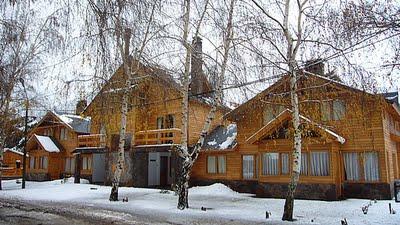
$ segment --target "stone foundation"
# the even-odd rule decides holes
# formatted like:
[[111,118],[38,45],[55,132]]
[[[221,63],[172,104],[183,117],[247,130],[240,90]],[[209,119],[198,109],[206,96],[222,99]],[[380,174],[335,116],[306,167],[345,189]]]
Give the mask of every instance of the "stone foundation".
[[343,193],[345,198],[354,198],[375,199],[388,200],[392,199],[394,195],[393,190],[393,185],[392,185],[385,183],[344,183],[343,186]]
[[27,173],[26,175],[26,179],[29,181],[50,181],[51,179],[50,180],[50,175],[47,173]]
[[[286,198],[288,183],[264,183],[256,181],[228,180],[191,180],[191,186],[197,186],[210,185],[214,183],[222,183],[234,190],[243,193],[250,193],[255,194],[256,197],[281,198]],[[339,198],[336,193],[336,184],[298,184],[295,196],[298,199],[328,200],[338,200]]]

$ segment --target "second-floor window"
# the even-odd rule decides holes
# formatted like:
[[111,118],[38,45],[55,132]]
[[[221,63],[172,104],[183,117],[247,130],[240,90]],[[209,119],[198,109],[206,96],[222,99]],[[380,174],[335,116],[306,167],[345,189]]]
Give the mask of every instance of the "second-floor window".
[[335,100],[331,102],[324,101],[326,102],[322,102],[321,107],[321,120],[324,121],[336,120],[340,120],[344,117],[346,109],[345,106],[345,102],[342,100]]
[[60,140],[67,140],[68,138],[68,130],[67,129],[63,127],[63,128],[60,129]]
[[282,105],[270,104],[268,104],[264,106],[263,115],[263,125],[265,125],[271,121],[272,120],[276,118],[279,114],[285,110],[285,107]]
[[43,135],[46,136],[53,136],[53,128],[47,128],[49,129],[45,129],[43,132]]

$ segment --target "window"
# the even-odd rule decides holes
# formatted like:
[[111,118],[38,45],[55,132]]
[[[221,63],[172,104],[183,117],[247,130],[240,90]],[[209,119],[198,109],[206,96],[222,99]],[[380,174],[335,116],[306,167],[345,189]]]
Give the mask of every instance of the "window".
[[43,133],[44,133],[44,136],[53,136],[53,128],[47,128],[49,129],[45,129]]
[[226,173],[226,157],[224,156],[218,156],[218,173],[222,173],[222,174]]
[[67,140],[68,138],[68,133],[67,129],[63,127],[63,128],[60,129],[60,140]]
[[265,125],[269,122],[275,118],[282,112],[286,109],[285,108],[283,105],[274,105],[268,104],[264,107],[263,116],[263,125]]
[[30,156],[30,169],[35,169],[35,157],[34,156]]
[[91,170],[91,157],[89,156],[87,157],[82,157],[82,170]]
[[289,154],[287,153],[281,153],[281,174],[289,174]]
[[279,153],[265,153],[263,154],[262,169],[263,169],[262,172],[263,175],[278,175],[279,173]]
[[357,181],[360,179],[359,174],[359,166],[358,153],[344,153],[343,156],[344,160],[345,174],[345,180],[352,181]]
[[331,117],[330,112],[330,103],[328,102],[322,102],[321,107],[321,120],[324,121],[329,121]]
[[364,171],[365,181],[379,181],[379,176],[378,153],[376,152],[368,152],[364,153]]
[[75,172],[75,158],[73,157],[68,157],[70,158],[66,158],[65,161],[65,172],[67,173],[71,173],[71,174]]
[[16,160],[16,169],[20,169],[21,167],[21,161],[20,160]]
[[47,169],[48,165],[48,160],[47,156],[40,156],[39,159],[39,169]]
[[226,156],[222,155],[218,155],[220,156],[208,156],[207,159],[207,172],[210,173],[214,174],[217,173],[222,174],[226,173]]
[[333,120],[340,120],[344,117],[345,113],[345,105],[344,101],[340,100],[334,100],[333,103]]
[[242,167],[243,179],[251,179],[255,178],[255,156],[253,155],[243,155],[242,160]]
[[336,120],[340,120],[344,117],[346,109],[345,108],[345,102],[341,100],[335,100],[332,102],[322,102],[321,107],[321,120],[323,121]]
[[216,173],[216,157],[214,156],[208,156],[207,163],[207,172],[210,173]]
[[308,174],[308,154],[306,153],[301,153],[301,170],[300,174],[303,175],[307,176]]
[[310,162],[311,176],[328,176],[329,174],[329,153],[327,152],[311,152],[310,155]]

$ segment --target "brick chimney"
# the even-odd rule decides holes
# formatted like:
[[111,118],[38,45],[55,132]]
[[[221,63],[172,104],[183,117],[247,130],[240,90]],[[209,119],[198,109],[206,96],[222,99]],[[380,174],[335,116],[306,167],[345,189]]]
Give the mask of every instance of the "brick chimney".
[[310,60],[306,62],[305,66],[305,70],[311,73],[323,76],[325,75],[324,64],[322,60],[320,59],[316,59],[314,60]]
[[202,67],[203,63],[202,54],[202,39],[199,37],[194,37],[192,44],[191,66],[191,82],[189,88],[192,95],[195,95],[199,97],[202,96],[210,96],[211,94],[212,93],[206,94],[201,94],[203,93],[210,92],[211,90],[211,86],[208,81],[203,71]]
[[76,105],[76,109],[75,113],[76,115],[80,115],[84,110],[87,106],[87,101],[85,100],[79,100]]

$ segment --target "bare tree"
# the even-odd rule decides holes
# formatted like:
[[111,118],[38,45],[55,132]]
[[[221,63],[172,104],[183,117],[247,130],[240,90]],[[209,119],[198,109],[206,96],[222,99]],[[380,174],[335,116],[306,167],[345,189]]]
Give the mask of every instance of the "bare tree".
[[[89,0],[89,4],[91,11],[94,15],[100,31],[98,35],[94,36],[99,39],[101,55],[105,56],[107,52],[114,52],[108,48],[116,47],[115,55],[117,53],[122,61],[122,65],[125,82],[122,93],[121,100],[121,115],[117,163],[109,199],[111,201],[118,201],[118,188],[120,184],[121,176],[124,170],[126,133],[128,107],[129,103],[129,99],[133,89],[137,86],[135,77],[140,69],[140,60],[142,60],[143,54],[150,38],[155,36],[150,34],[155,32],[153,28],[154,23],[154,15],[156,8],[160,6],[160,1],[155,1],[151,2],[143,1],[142,2],[117,0],[118,1],[104,1],[96,2]],[[114,37],[115,45],[106,42],[106,33],[110,32],[109,36]],[[131,52],[130,45],[132,43],[136,46],[135,50]],[[102,65],[101,68],[107,67],[106,65]],[[106,61],[100,61],[104,64]]]
[[[10,2],[2,2],[0,7],[6,11],[1,11],[0,26],[0,78],[2,81],[0,84],[0,157],[1,159],[6,142],[7,134],[10,130],[15,129],[15,123],[12,122],[18,117],[16,109],[25,98],[23,93],[21,93],[22,86],[20,80],[24,80],[28,85],[31,80],[36,77],[40,77],[37,72],[38,66],[43,64],[41,58],[55,48],[62,48],[63,44],[58,31],[60,26],[57,22],[57,17],[60,9],[57,9],[42,20],[37,18],[37,12],[30,2]],[[0,190],[1,188],[1,169],[0,171]],[[0,159],[0,169],[2,167],[2,163]],[[31,86],[27,87],[31,90]]]
[[[177,186],[177,191],[179,196],[177,208],[182,210],[189,207],[188,198],[188,189],[191,170],[197,158],[204,143],[205,138],[209,131],[218,106],[222,104],[222,87],[227,65],[229,54],[231,47],[233,35],[233,16],[235,5],[235,0],[229,1],[227,24],[223,31],[223,45],[221,69],[219,73],[216,90],[215,91],[212,108],[210,110],[203,126],[201,134],[196,144],[189,149],[188,140],[188,124],[189,102],[189,86],[190,78],[189,80],[190,66],[190,56],[192,53],[192,48],[188,41],[191,1],[189,0],[184,0],[184,14],[183,18],[184,22],[183,35],[183,44],[186,50],[186,54],[184,66],[182,98],[182,127],[181,136],[182,138],[181,143],[176,150],[178,154],[182,159],[181,169]],[[205,7],[195,33],[196,37],[198,35],[202,19],[207,8],[208,1],[206,1]]]

